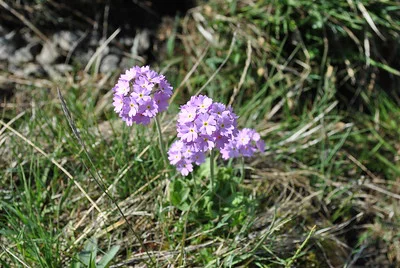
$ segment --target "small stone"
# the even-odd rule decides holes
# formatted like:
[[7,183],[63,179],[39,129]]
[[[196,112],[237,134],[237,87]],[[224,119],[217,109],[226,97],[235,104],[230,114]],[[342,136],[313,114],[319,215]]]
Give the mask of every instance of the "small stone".
[[51,79],[57,80],[61,78],[61,74],[57,71],[56,70],[52,65],[47,64],[43,64],[42,67],[46,72]]
[[64,74],[72,71],[73,69],[74,68],[70,65],[66,64],[55,64],[54,67],[55,70],[62,74]]
[[17,65],[28,62],[33,60],[33,56],[31,52],[31,45],[29,45],[16,50],[14,54],[9,55],[8,60],[10,64]]
[[69,51],[72,49],[75,44],[79,39],[79,36],[83,33],[77,33],[69,31],[62,31],[55,33],[53,36],[53,40],[62,50]]
[[49,64],[51,64],[55,62],[59,56],[60,55],[54,43],[52,42],[46,42],[43,46],[41,51],[40,53],[36,58],[36,60],[40,63],[44,65]]
[[42,67],[37,64],[31,62],[24,64],[24,65],[22,69],[16,69],[12,72],[17,76],[24,77],[42,77],[45,73]]
[[133,44],[131,48],[131,52],[134,56],[143,55],[144,52],[150,48],[150,31],[146,29],[145,29],[141,31],[135,36]]
[[100,67],[100,72],[103,73],[108,73],[116,70],[117,68],[118,70],[119,57],[113,54],[112,54],[105,56],[102,60]]
[[123,57],[120,62],[119,64],[119,68],[122,70],[125,70],[131,68],[137,61],[136,62],[133,58]]
[[74,54],[73,61],[74,61],[80,65],[84,67],[89,61],[92,56],[95,52],[93,49],[90,48],[86,50],[77,50]]
[[131,47],[133,45],[134,39],[135,38],[127,37],[123,37],[120,39],[120,43],[126,47]]
[[0,60],[5,60],[11,56],[9,55],[12,55],[16,49],[16,45],[13,39],[14,39],[15,35],[15,33],[14,31],[9,33],[4,35],[5,36],[0,37]]

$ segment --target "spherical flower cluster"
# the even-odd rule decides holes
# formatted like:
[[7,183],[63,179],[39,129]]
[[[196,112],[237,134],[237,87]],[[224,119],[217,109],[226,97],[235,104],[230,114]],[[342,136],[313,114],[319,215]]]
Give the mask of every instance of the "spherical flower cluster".
[[188,103],[182,106],[178,118],[177,128],[179,140],[175,141],[171,146],[168,152],[168,157],[171,164],[176,166],[177,170],[181,172],[184,177],[193,171],[193,163],[200,166],[205,160],[205,154],[209,151],[215,149],[220,150],[224,159],[240,156],[251,156],[255,151],[256,146],[260,151],[264,151],[264,144],[258,133],[251,129],[237,130],[237,117],[230,107],[226,107],[224,104],[213,102],[211,98],[201,95],[199,96],[193,96]]
[[165,78],[165,77],[150,69],[149,66],[142,67],[134,66],[121,75],[117,83],[113,89],[114,93],[113,101],[114,109],[128,126],[130,126],[134,123],[146,125],[149,123],[151,118],[155,117],[157,113],[166,110],[168,106],[168,101],[172,94],[172,87]]
[[205,153],[210,150],[215,149],[221,149],[234,137],[237,132],[237,117],[230,108],[221,103],[214,103],[211,98],[201,95],[191,97],[187,104],[181,106],[181,110],[178,116],[178,121],[177,128],[179,140],[172,145],[168,152],[170,162],[185,176],[193,170],[193,163],[199,165],[205,161]]

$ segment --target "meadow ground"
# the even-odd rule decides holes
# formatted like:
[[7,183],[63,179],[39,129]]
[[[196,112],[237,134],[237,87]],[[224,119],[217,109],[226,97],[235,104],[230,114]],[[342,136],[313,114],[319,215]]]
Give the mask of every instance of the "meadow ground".
[[[160,27],[157,32],[158,46],[150,66],[166,76],[175,89],[168,111],[159,115],[164,142],[169,146],[176,137],[176,117],[180,105],[199,92],[231,106],[239,116],[238,126],[256,128],[267,145],[266,152],[246,160],[217,161],[215,193],[209,187],[210,174],[208,161],[184,179],[171,165],[165,165],[159,148],[156,125],[126,127],[113,110],[111,89],[122,71],[118,69],[105,75],[97,72],[98,68],[75,65],[73,70],[56,79],[16,77],[6,69],[0,71],[0,81],[12,84],[13,92],[1,101],[0,143],[0,266],[6,267],[156,267],[398,267],[400,260],[400,62],[400,5],[395,1],[339,1],[212,0],[198,2],[196,6]],[[57,87],[66,101],[63,111]],[[132,65],[145,63],[132,59]]]

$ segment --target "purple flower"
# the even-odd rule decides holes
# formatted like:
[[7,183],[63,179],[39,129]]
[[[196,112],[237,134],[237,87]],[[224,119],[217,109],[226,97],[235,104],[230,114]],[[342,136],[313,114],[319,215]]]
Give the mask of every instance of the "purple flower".
[[130,97],[129,108],[128,116],[131,117],[135,116],[138,111],[138,104],[137,104],[135,99],[134,97]]
[[138,69],[136,65],[135,67],[133,67],[128,70],[123,74],[122,74],[120,78],[121,80],[130,81],[134,80],[136,77],[136,73],[137,75]]
[[114,110],[129,127],[134,123],[146,125],[149,124],[150,120],[160,112],[166,110],[168,106],[168,101],[172,94],[173,89],[164,76],[157,73],[148,66],[141,67],[135,66],[125,71],[126,72],[119,77],[118,81],[113,89],[114,94],[113,101]]
[[232,108],[220,103],[215,103],[209,98],[200,94],[199,96],[193,96],[186,104],[181,106],[178,117],[177,128],[179,139],[172,144],[168,152],[168,157],[171,164],[176,166],[177,170],[184,176],[186,176],[193,171],[193,164],[199,165],[205,162],[206,153],[215,149],[220,151],[223,159],[234,158],[240,156],[251,156],[258,150],[263,152],[265,145],[260,136],[255,130],[245,128],[239,131],[237,128],[237,117]]
[[114,111],[118,113],[122,110],[124,103],[124,98],[120,95],[115,95],[113,98],[114,101],[113,104],[115,108],[114,107]]
[[131,92],[131,96],[135,98],[137,103],[141,104],[150,100],[152,98],[149,96],[150,94],[152,92],[145,87],[137,86],[139,87],[134,88],[134,90],[135,91]]
[[222,113],[220,118],[218,119],[217,124],[219,128],[219,133],[223,136],[228,137],[233,134],[233,132],[235,128],[233,125],[233,121],[225,112],[223,113]]
[[249,129],[244,129],[240,131],[236,137],[236,143],[240,146],[244,146],[248,144],[249,144],[250,140],[252,136],[249,132],[250,132]]
[[185,123],[192,122],[195,120],[196,116],[196,111],[197,111],[196,107],[185,105],[181,107],[181,112],[179,113],[179,117],[178,122],[182,124]]
[[213,133],[216,129],[216,122],[213,115],[204,114],[200,114],[197,119],[196,123],[200,130],[202,134],[212,135]]
[[220,151],[223,159],[228,160],[226,159],[238,157],[240,155],[237,148],[235,143],[231,141],[232,142],[228,143],[224,148],[223,147]]
[[159,84],[159,85],[161,92],[165,93],[166,94],[170,97],[172,95],[172,91],[173,89],[171,85],[170,85],[166,79],[162,79]]
[[225,144],[226,144],[231,140],[228,137],[220,135],[216,135],[218,136],[215,136],[215,147],[219,149],[224,148]]
[[129,81],[124,80],[120,79],[116,85],[115,88],[116,94],[125,96],[129,93],[130,89]]
[[198,131],[196,125],[193,123],[186,123],[188,124],[181,125],[179,129],[178,136],[179,137],[183,140],[190,143],[191,142],[195,141],[198,137]]
[[246,128],[241,130],[240,130],[235,138],[229,141],[229,142],[221,151],[222,155],[224,159],[233,158],[241,155],[247,157],[251,157],[258,150],[263,153],[265,148],[265,142],[260,139],[260,135],[253,129]]
[[140,105],[140,110],[141,114],[145,116],[150,117],[150,118],[155,116],[156,115],[158,110],[158,106],[157,105],[153,99],[150,98],[148,99]]
[[156,105],[157,103],[158,108],[158,112],[161,112],[166,110],[168,106],[168,104],[169,96],[166,94],[162,92],[157,92],[154,94],[154,98]]
[[205,153],[200,151],[198,151],[193,154],[192,158],[196,165],[200,165],[205,162]]
[[171,164],[174,165],[178,164],[183,158],[182,151],[183,146],[184,146],[183,142],[179,141],[175,141],[171,146],[168,152],[168,158]]
[[197,150],[204,152],[211,150],[215,147],[214,139],[216,139],[212,136],[206,135],[201,135],[196,141],[196,142],[194,145]]
[[180,171],[183,176],[187,176],[189,173],[193,171],[193,166],[190,162],[186,161],[182,162],[177,165],[177,170]]
[[135,123],[139,124],[146,125],[150,123],[150,120],[151,118],[144,115],[140,113],[137,113],[135,116],[131,117],[131,120]]

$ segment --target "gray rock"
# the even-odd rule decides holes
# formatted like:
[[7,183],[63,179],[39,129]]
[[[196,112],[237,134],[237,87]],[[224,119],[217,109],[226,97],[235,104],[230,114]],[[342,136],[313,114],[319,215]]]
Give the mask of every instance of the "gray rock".
[[33,56],[31,52],[32,44],[28,44],[30,45],[20,48],[13,53],[8,58],[9,63],[13,65],[19,65],[33,60]]
[[43,64],[42,67],[46,72],[51,79],[57,80],[61,78],[63,76],[51,65],[47,64]]
[[0,37],[0,60],[5,60],[11,56],[9,55],[12,55],[16,49],[16,43],[14,42],[15,32],[13,31]]
[[150,31],[146,29],[143,29],[137,33],[134,39],[133,44],[131,48],[131,51],[132,55],[136,56],[143,55],[144,52],[150,48]]
[[79,64],[84,67],[88,62],[92,56],[95,52],[93,49],[89,48],[90,49],[83,50],[81,49],[76,51],[73,58],[73,61]]
[[119,41],[120,43],[126,47],[130,47],[132,46],[134,42],[134,38],[128,37],[122,37]]
[[60,73],[63,74],[70,72],[74,69],[73,68],[71,65],[65,64],[55,64],[54,67],[55,70]]
[[122,70],[125,70],[131,68],[134,64],[135,66],[135,62],[138,62],[133,59],[134,58],[123,57],[120,62],[119,64],[119,68]]
[[100,66],[100,72],[102,73],[106,73],[114,71],[118,68],[119,58],[119,57],[113,54],[112,54],[105,56],[102,60]]
[[16,69],[12,72],[16,75],[22,77],[27,77],[31,76],[36,77],[42,77],[45,73],[42,67],[37,64],[31,62],[29,63],[24,64],[23,68],[19,69]]
[[61,49],[66,51],[70,51],[78,40],[79,40],[79,36],[83,34],[78,32],[65,31],[61,31],[56,33],[53,35],[53,40]]
[[55,44],[52,42],[48,42],[44,44],[40,53],[36,58],[36,60],[40,63],[44,65],[54,63],[60,55],[57,49]]
[[41,40],[37,35],[30,31],[24,30],[22,30],[18,33],[24,42],[28,44],[37,44],[41,42]]

